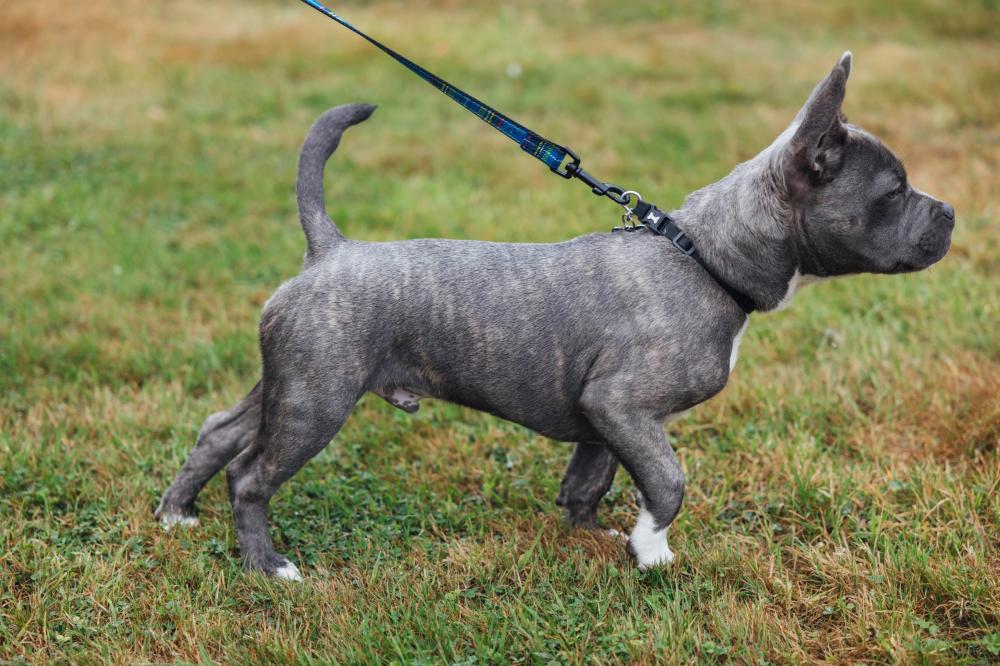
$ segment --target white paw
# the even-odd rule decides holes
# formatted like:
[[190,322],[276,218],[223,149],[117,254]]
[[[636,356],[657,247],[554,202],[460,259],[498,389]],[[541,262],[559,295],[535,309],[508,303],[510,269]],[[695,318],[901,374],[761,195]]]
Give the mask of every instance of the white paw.
[[616,529],[611,528],[604,531],[604,535],[611,538],[618,540],[627,540],[627,535],[620,531]]
[[631,549],[636,558],[638,569],[643,570],[671,563],[674,559],[674,555],[669,547],[667,539],[667,529],[656,530],[654,517],[645,509],[641,509],[635,526],[628,540]]
[[169,513],[162,516],[160,520],[160,524],[163,529],[168,532],[175,526],[179,525],[185,527],[197,527],[199,523],[198,517],[175,513]]
[[302,581],[302,575],[294,564],[286,560],[285,564],[275,570],[274,577],[280,579],[294,581]]
[[643,571],[648,569],[665,565],[672,563],[675,557],[669,547],[664,547],[663,552],[656,555],[651,559],[647,561],[637,558],[637,563],[638,569]]

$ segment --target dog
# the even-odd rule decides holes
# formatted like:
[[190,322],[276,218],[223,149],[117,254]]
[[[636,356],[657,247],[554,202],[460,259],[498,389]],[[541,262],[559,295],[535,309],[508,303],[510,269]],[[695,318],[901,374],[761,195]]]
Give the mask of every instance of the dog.
[[802,286],[821,279],[860,273],[901,273],[928,268],[947,254],[955,221],[955,209],[911,186],[901,162],[878,138],[847,121],[841,110],[853,59],[848,51],[814,90],[789,127],[768,147],[718,182],[692,193],[671,216],[696,247],[711,273],[665,238],[650,232],[594,233],[556,244],[520,244],[428,239],[378,243],[347,240],[328,217],[324,206],[323,169],[347,128],[368,118],[375,108],[361,103],[336,107],[323,114],[310,129],[298,160],[297,203],[308,246],[300,273],[280,287],[263,308],[260,331],[262,379],[238,405],[208,417],[194,447],[154,514],[166,526],[195,523],[194,502],[203,485],[225,465],[244,568],[280,578],[300,580],[298,568],[275,550],[265,522],[269,500],[276,490],[333,439],[362,395],[371,391],[404,411],[415,412],[422,398],[437,398],[494,414],[557,440],[577,443],[557,499],[572,524],[595,527],[597,508],[621,464],[636,482],[639,514],[626,548],[641,569],[673,561],[666,534],[684,498],[685,476],[664,433],[664,422],[718,394],[728,382],[749,317],[730,293],[735,288],[763,312],[784,308]]

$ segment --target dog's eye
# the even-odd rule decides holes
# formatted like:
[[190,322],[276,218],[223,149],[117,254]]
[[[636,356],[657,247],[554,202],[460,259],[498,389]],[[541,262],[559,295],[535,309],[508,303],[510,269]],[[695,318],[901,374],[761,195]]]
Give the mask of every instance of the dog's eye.
[[895,199],[901,195],[905,192],[906,188],[905,184],[899,186],[899,187],[885,195],[886,198],[891,200]]

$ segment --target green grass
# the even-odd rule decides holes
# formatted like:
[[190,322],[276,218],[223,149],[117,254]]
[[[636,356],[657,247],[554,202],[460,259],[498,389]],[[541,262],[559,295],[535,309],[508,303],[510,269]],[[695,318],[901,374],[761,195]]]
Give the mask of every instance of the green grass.
[[[200,499],[201,528],[163,534],[150,514],[208,414],[235,402],[257,379],[256,316],[274,287],[297,272],[304,244],[293,206],[295,153],[313,117],[336,103],[365,100],[382,105],[371,121],[349,133],[330,168],[328,206],[348,236],[376,240],[429,236],[548,242],[608,227],[617,222],[613,207],[553,177],[508,142],[359,40],[295,2],[54,3],[13,0],[0,17],[0,643],[0,662],[495,662],[990,663],[1000,659],[1000,152],[1000,17],[995,2],[918,2],[890,11],[881,3],[853,0],[805,8],[798,3],[599,2],[349,2],[334,8],[426,65],[584,156],[590,170],[670,207],[769,143],[845,48],[855,51],[847,114],[885,138],[904,158],[914,184],[955,204],[960,214],[953,250],[940,266],[900,277],[858,277],[808,288],[788,312],[754,317],[729,388],[669,428],[689,480],[685,506],[670,535],[678,560],[665,570],[641,573],[630,566],[618,541],[563,526],[553,501],[570,449],[514,425],[439,402],[411,416],[366,398],[336,440],[278,493],[272,504],[273,534],[308,577],[298,586],[241,574],[224,483],[214,479]],[[601,510],[604,524],[627,530],[633,521],[630,483],[622,473]],[[519,79],[503,73],[514,60],[525,68]]]

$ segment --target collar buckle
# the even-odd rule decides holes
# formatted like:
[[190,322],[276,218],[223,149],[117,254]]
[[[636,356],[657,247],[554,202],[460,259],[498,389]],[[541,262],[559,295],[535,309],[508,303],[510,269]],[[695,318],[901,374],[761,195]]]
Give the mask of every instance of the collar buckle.
[[677,250],[686,256],[691,256],[696,250],[694,243],[681,229],[674,224],[671,216],[649,203],[648,209],[643,212],[642,222],[653,232],[670,240]]

